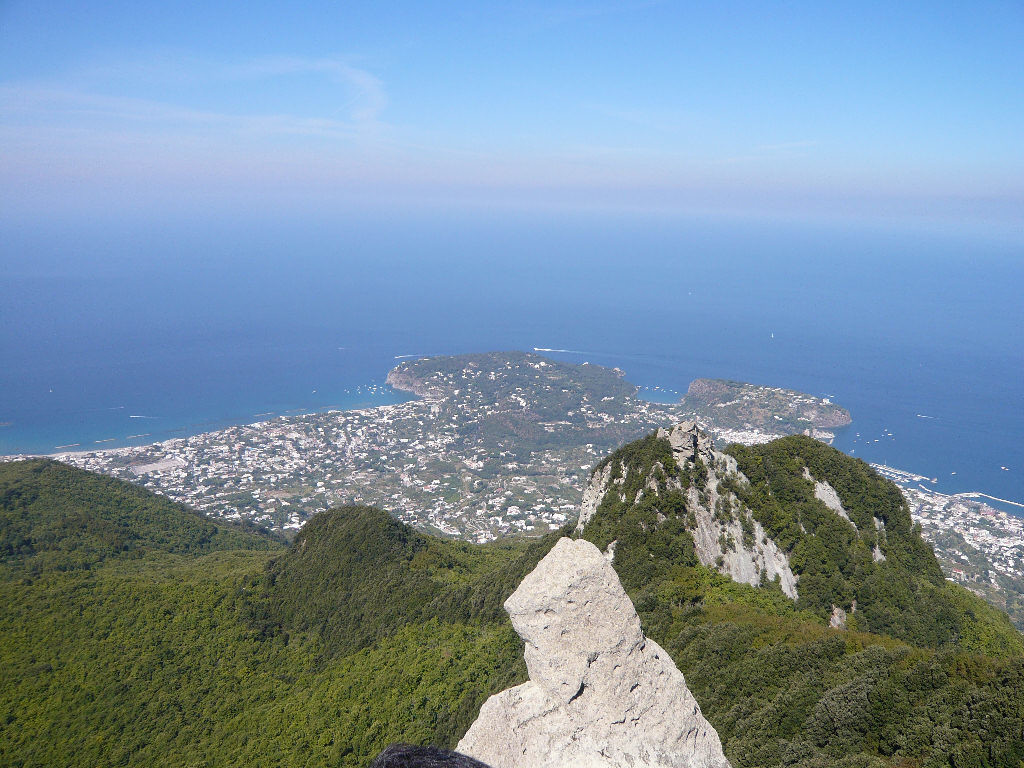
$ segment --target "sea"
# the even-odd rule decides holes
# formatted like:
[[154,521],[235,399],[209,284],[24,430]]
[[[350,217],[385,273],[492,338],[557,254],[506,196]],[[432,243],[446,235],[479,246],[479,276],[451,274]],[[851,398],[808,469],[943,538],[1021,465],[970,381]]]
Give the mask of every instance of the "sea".
[[[831,398],[851,411],[853,424],[836,432],[835,446],[855,456],[933,478],[926,487],[946,493],[976,491],[1024,503],[1024,236],[991,235],[981,226],[964,233],[948,226],[855,221],[831,222],[640,212],[463,209],[356,209],[316,215],[205,218],[4,223],[0,227],[0,454],[40,454],[141,444],[294,413],[378,406],[407,398],[383,384],[387,371],[411,356],[538,348],[557,359],[619,367],[649,398],[671,399],[697,377],[725,378],[789,388]],[[1020,506],[993,504],[1022,515]]]

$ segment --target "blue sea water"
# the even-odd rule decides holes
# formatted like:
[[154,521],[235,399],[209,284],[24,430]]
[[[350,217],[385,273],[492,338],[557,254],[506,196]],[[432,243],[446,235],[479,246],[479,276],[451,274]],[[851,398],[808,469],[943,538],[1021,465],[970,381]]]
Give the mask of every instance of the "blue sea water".
[[91,449],[153,441],[290,412],[371,406],[403,399],[382,385],[397,356],[540,347],[569,350],[552,357],[620,366],[634,383],[683,391],[695,376],[722,377],[788,387],[831,397],[851,410],[855,423],[837,434],[837,446],[853,455],[937,478],[936,489],[948,492],[976,490],[1024,502],[1024,302],[1024,249],[1019,241],[884,227],[642,215],[398,212],[388,215],[363,212],[303,219],[122,223],[112,220],[44,227],[3,223],[0,259],[0,454],[52,452],[61,446]]

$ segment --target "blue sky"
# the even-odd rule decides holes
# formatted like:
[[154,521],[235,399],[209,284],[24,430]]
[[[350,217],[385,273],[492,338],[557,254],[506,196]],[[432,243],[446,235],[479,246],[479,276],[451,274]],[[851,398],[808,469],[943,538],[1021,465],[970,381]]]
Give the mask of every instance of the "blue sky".
[[911,217],[980,221],[1020,229],[1024,216],[1024,5],[1018,2],[898,3],[747,2],[279,3],[67,2],[0,0],[0,195],[8,217],[69,216],[114,209],[140,212],[281,210],[352,205],[447,204],[645,208],[820,216]]

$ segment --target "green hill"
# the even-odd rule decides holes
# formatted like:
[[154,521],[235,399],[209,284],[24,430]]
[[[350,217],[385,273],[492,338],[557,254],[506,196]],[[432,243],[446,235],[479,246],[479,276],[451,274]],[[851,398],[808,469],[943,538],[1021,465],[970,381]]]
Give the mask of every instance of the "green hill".
[[[730,446],[740,471],[750,480],[749,485],[734,483],[739,498],[748,505],[770,535],[790,552],[795,569],[800,575],[800,605],[826,617],[834,604],[850,611],[850,627],[903,639],[922,647],[941,648],[953,646],[994,655],[1024,655],[1024,639],[1003,614],[967,590],[946,581],[931,546],[924,541],[899,488],[875,473],[867,464],[808,437],[796,435],[756,447]],[[843,520],[814,495],[813,484],[803,475],[805,466],[815,479],[827,482],[836,491],[850,520]],[[876,562],[871,554],[875,546],[884,559]]]
[[[921,539],[899,490],[862,463],[807,437],[794,436],[753,448],[729,447],[747,481],[725,469],[725,460],[677,462],[669,441],[654,434],[616,451],[596,468],[610,467],[608,490],[582,535],[603,548],[616,541],[614,566],[636,605],[646,632],[672,654],[711,723],[716,727],[733,766],[939,765],[1019,766],[1024,754],[1024,639],[1005,616],[962,588],[945,582],[930,547]],[[799,580],[799,599],[791,600],[773,583],[742,585],[698,562],[693,537],[697,505],[710,503],[715,482],[737,499],[712,505],[719,520],[742,516],[744,536],[755,518],[788,555]],[[844,520],[815,497],[805,466],[815,479],[827,481],[837,492],[851,519]],[[846,631],[828,627],[833,605],[851,608],[858,601]],[[871,551],[879,543],[886,559],[876,563]]]
[[271,563],[264,575],[253,584],[249,618],[265,635],[300,632],[315,637],[329,655],[350,653],[392,636],[397,630],[408,625],[436,620],[448,623],[507,623],[502,604],[557,539],[557,535],[514,543],[497,543],[481,546],[424,535],[375,508],[355,506],[330,510],[317,516],[304,527],[289,550]]
[[149,551],[196,554],[235,549],[266,549],[276,546],[275,540],[251,525],[233,526],[217,523],[183,506],[128,483],[83,471],[52,460],[40,459],[0,464],[0,563],[38,570],[50,569],[67,570],[93,567],[110,557],[140,557]]
[[[394,740],[454,746],[488,695],[525,679],[522,647],[499,606],[558,537],[478,546],[422,535],[372,507],[335,508],[314,518],[287,549],[260,534],[217,525],[136,487],[45,461],[0,465],[0,533],[4,546],[0,569],[0,765],[365,766],[377,751]],[[1019,766],[1024,757],[1024,658],[1004,640],[994,612],[961,624],[957,635],[923,643],[857,630],[832,630],[814,602],[795,603],[772,584],[758,587],[737,583],[688,557],[685,525],[660,525],[652,507],[626,510],[615,562],[637,606],[647,632],[672,653],[736,766]],[[954,590],[951,604],[961,618],[977,607]],[[665,453],[650,439],[625,450],[643,464],[646,447]],[[654,524],[627,531],[629,520]]]
[[556,539],[481,547],[422,536],[375,508],[340,508],[318,515],[287,550],[267,537],[218,525],[135,486],[50,462],[0,464],[0,528],[5,554],[0,563],[0,736],[0,765],[39,766],[151,765],[185,766],[314,765],[364,766],[379,749],[396,740],[453,745],[473,720],[485,696],[526,678],[521,645],[501,611],[501,603]]
[[[723,536],[740,539],[724,543],[723,550],[756,549],[754,521],[762,527],[765,545],[770,538],[787,559],[798,580],[799,596],[792,607],[826,621],[837,606],[847,612],[847,627],[889,636],[925,648],[956,648],[998,656],[1024,655],[1024,639],[1004,615],[967,590],[946,582],[931,547],[923,540],[900,490],[865,464],[811,438],[795,435],[755,447],[729,446],[737,471],[729,470],[723,454],[678,462],[668,439],[653,434],[621,448],[597,466],[612,468],[602,500],[583,535],[602,548],[616,541],[615,566],[627,588],[636,591],[673,577],[674,569],[700,566],[694,540],[701,514],[722,526]],[[815,496],[815,481],[829,483],[844,508],[845,519]]]

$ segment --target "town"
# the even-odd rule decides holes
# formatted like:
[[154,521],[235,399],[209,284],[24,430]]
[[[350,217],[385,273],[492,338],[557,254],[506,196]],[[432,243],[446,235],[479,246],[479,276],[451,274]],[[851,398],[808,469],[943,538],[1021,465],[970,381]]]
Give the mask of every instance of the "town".
[[[575,515],[593,464],[619,446],[661,427],[696,415],[722,446],[731,442],[760,443],[800,430],[829,442],[827,428],[844,425],[849,414],[831,402],[789,390],[713,380],[697,380],[680,403],[657,403],[639,398],[639,389],[625,380],[621,371],[594,365],[570,365],[527,353],[493,353],[404,361],[387,376],[389,385],[418,395],[408,402],[359,410],[292,415],[138,447],[58,454],[56,458],[77,466],[135,482],[214,517],[251,523],[289,537],[315,514],[337,504],[362,504],[382,507],[409,524],[434,533],[482,543],[508,535],[539,535],[560,527]],[[1007,611],[1019,626],[1024,626],[1024,521],[964,496],[949,496],[924,488],[915,474],[876,464],[875,469],[898,484],[948,575]]]
[[433,532],[482,542],[514,533],[540,534],[563,525],[575,512],[591,467],[610,450],[681,417],[682,407],[643,401],[619,373],[597,366],[571,366],[532,355],[478,356],[417,361],[397,367],[390,380],[421,395],[413,401],[367,409],[288,416],[139,447],[61,454],[57,458],[80,467],[130,480],[216,517],[249,522],[286,533],[296,530],[311,516],[337,503],[383,506],[404,521]]
[[931,543],[947,577],[973,591],[1006,612],[1018,627],[1024,630],[1024,518],[1012,515],[972,498],[973,494],[944,494],[921,485],[923,477],[882,465],[871,465],[881,474],[889,478],[899,486],[907,499],[914,521],[921,524],[923,537]]

